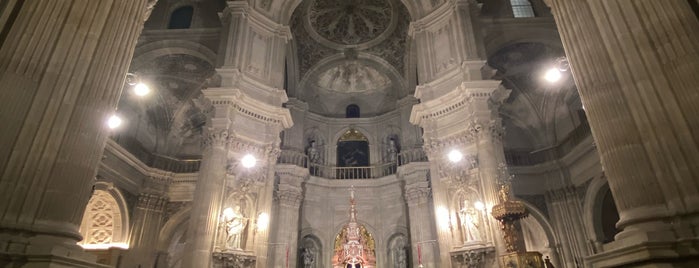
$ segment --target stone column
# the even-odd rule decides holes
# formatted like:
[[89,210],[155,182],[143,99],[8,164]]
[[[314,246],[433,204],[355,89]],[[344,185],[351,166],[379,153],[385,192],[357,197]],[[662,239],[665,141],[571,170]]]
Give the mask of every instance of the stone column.
[[[188,236],[186,252],[183,258],[183,267],[209,267],[212,259],[212,250],[222,204],[228,160],[228,147],[229,137],[228,130],[219,125],[218,128],[209,129],[206,137],[200,170],[194,193],[188,231]],[[221,124],[223,120],[213,120]]]
[[547,203],[551,216],[551,221],[561,244],[561,258],[560,262],[566,267],[578,267],[576,266],[586,267],[584,258],[591,253],[583,227],[582,212],[582,208],[575,189],[570,187],[548,191],[546,194]]
[[[297,242],[298,242],[300,207],[303,197],[302,183],[309,176],[308,169],[293,165],[276,165],[276,174],[279,178],[278,188],[276,192],[276,212],[274,216],[274,223],[270,240],[275,250],[271,251],[269,267],[286,267],[287,262],[290,267],[295,267],[297,263],[298,249]],[[287,257],[287,249],[288,251],[288,260]]]
[[[245,1],[226,1],[227,5],[221,16],[222,24],[219,52],[220,67],[216,70],[220,81],[220,85],[202,91],[204,95],[216,108],[209,127],[226,135],[230,134],[228,149],[223,145],[214,147],[214,154],[211,158],[211,175],[217,186],[210,185],[200,191],[198,185],[195,193],[206,196],[201,205],[193,204],[192,214],[199,213],[200,221],[208,223],[204,225],[190,222],[190,235],[199,230],[201,238],[195,238],[202,262],[187,262],[183,267],[206,267],[210,260],[217,220],[220,217],[223,191],[237,192],[249,194],[251,204],[256,206],[248,209],[249,225],[243,252],[249,259],[253,253],[257,267],[267,267],[269,228],[260,228],[259,215],[271,216],[274,185],[274,166],[279,156],[279,133],[293,124],[288,110],[281,107],[288,100],[284,91],[280,88],[283,84],[284,57],[286,50],[286,44],[290,37],[290,32],[287,26],[276,23],[257,11]],[[223,181],[226,175],[226,156],[230,157],[232,162],[237,162],[248,153],[257,159],[255,170],[249,174],[237,173],[232,177],[234,189],[225,189]],[[209,183],[200,178],[198,183]]]
[[0,119],[3,123],[0,139],[0,229],[0,259],[13,259],[8,265],[13,266],[16,260],[28,261],[32,267],[47,267],[59,262],[68,265],[77,265],[81,250],[75,243],[82,239],[78,231],[108,133],[105,122],[116,106],[133,51],[147,12],[146,0],[102,1],[67,0],[57,1],[26,0],[3,3],[10,13],[2,12],[0,34]]
[[[581,1],[547,0],[555,17],[587,115],[620,217],[617,227],[623,230],[612,244],[605,245],[605,254],[590,258],[593,266],[613,266],[642,261],[647,264],[666,263],[666,259],[689,254],[674,247],[679,240],[696,239],[699,205],[699,148],[697,140],[699,136],[699,121],[693,115],[699,113],[699,77],[695,74],[699,66],[699,23],[686,0],[653,1],[589,0]],[[639,253],[632,257],[625,254],[631,247]],[[649,242],[658,246],[648,247]]]
[[163,192],[142,192],[138,198],[138,202],[132,214],[133,222],[129,244],[129,251],[122,263],[125,267],[153,267],[155,263],[157,255],[157,245],[162,223],[164,210],[168,200]]
[[[413,267],[418,267],[418,258],[421,258],[422,264],[426,267],[445,267],[440,265],[439,246],[437,242],[436,228],[434,218],[434,214],[432,209],[431,190],[429,184],[429,163],[425,162],[412,162],[412,163],[398,167],[398,177],[405,181],[405,186],[404,194],[408,207],[408,215],[410,230],[410,236]],[[418,244],[421,249],[418,251]]]

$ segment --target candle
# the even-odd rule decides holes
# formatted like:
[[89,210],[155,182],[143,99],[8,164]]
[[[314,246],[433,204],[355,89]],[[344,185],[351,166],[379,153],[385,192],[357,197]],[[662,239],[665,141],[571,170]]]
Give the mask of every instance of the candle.
[[422,264],[421,251],[421,245],[419,244],[417,244],[418,258],[418,264],[420,265]]

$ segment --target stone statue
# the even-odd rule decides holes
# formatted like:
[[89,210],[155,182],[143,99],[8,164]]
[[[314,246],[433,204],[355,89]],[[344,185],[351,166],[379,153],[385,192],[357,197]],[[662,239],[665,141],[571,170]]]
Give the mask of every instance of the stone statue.
[[394,250],[396,261],[395,259],[394,267],[397,268],[406,268],[407,266],[407,262],[406,249],[401,246],[400,246],[394,249]]
[[314,262],[315,260],[314,255],[315,255],[313,251],[309,248],[303,248],[302,252],[301,256],[302,255],[304,266],[304,268],[310,268]]
[[223,211],[223,215],[222,219],[225,224],[226,239],[225,248],[228,249],[241,249],[241,235],[247,224],[247,220],[242,213],[240,206],[236,206],[233,208],[228,208]]
[[390,138],[386,149],[387,159],[389,163],[392,163],[396,161],[397,159],[397,157],[398,149],[395,141],[394,138]]
[[461,221],[462,226],[464,235],[464,242],[482,241],[481,236],[479,228],[479,217],[478,213],[468,200],[465,200],[462,208],[459,212],[459,216]]
[[311,141],[308,149],[307,150],[307,155],[309,159],[310,163],[317,164],[321,164],[321,161],[320,152],[318,149],[315,141]]

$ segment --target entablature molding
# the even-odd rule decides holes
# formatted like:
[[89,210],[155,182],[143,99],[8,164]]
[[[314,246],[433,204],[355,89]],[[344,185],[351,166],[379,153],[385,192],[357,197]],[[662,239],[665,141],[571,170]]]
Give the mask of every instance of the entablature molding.
[[221,88],[235,88],[244,91],[246,95],[273,106],[280,106],[289,100],[284,89],[268,86],[268,85],[241,71],[237,68],[228,66],[224,66],[216,69],[217,73],[221,79]]
[[[468,104],[480,100],[490,100],[492,96],[502,100],[501,94],[505,94],[502,90],[498,90],[500,87],[500,81],[492,80],[478,80],[476,81],[467,81],[463,82],[453,90],[434,99],[428,100],[414,106],[410,119],[410,123],[417,125],[422,125],[424,121],[436,120],[468,108]],[[421,87],[416,90],[416,97],[420,98],[424,94],[428,94],[424,91],[429,91],[433,89],[429,86],[425,87]],[[478,105],[489,110],[489,106]],[[474,112],[473,110],[468,112]]]
[[[293,123],[290,113],[286,108],[270,105],[248,96],[239,89],[235,88],[210,88],[210,89],[201,90],[205,97],[210,100],[214,106],[228,106],[231,113],[233,113],[246,116],[249,118],[268,125],[277,126],[284,129],[292,127]],[[229,114],[226,116],[234,116],[233,114]]]

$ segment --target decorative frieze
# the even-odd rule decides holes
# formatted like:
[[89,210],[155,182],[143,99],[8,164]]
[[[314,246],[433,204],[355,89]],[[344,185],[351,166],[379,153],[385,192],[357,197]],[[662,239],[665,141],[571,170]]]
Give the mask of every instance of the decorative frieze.
[[250,253],[239,251],[235,251],[231,252],[215,252],[212,254],[213,258],[213,268],[251,268],[255,267],[256,263],[256,256]]
[[167,203],[168,199],[166,196],[156,194],[146,193],[141,193],[138,198],[137,208],[149,210],[157,212],[163,212],[164,208]]

